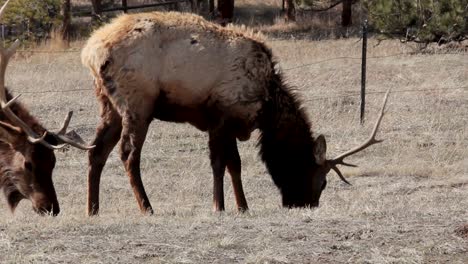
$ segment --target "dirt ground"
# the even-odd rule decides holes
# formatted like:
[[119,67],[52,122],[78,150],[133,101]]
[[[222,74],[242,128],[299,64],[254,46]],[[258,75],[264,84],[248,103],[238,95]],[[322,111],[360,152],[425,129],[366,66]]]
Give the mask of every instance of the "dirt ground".
[[[241,155],[244,186],[250,209],[246,214],[236,214],[229,177],[225,182],[227,209],[225,213],[212,213],[212,179],[207,150],[207,135],[188,125],[153,121],[144,149],[142,161],[143,181],[155,211],[153,216],[141,216],[117,153],[113,152],[104,171],[101,187],[101,215],[90,219],[85,213],[87,160],[85,152],[73,149],[58,153],[54,179],[62,211],[58,217],[41,217],[34,214],[29,201],[23,201],[15,213],[10,213],[2,196],[0,200],[0,263],[466,263],[468,259],[468,241],[465,229],[468,221],[468,53],[412,54],[415,48],[395,41],[385,41],[378,45],[374,39],[369,43],[367,117],[364,127],[359,124],[360,60],[361,42],[357,39],[320,41],[268,40],[289,83],[297,87],[312,122],[314,133],[326,135],[330,157],[357,145],[369,135],[384,92],[392,87],[387,111],[378,137],[386,140],[349,159],[361,167],[341,169],[353,186],[344,185],[333,172],[318,209],[287,210],[280,207],[280,195],[257,155],[256,133],[249,142],[239,143]],[[68,109],[75,112],[71,126],[89,142],[92,138],[99,118],[90,75],[81,65],[78,52],[18,56],[11,64],[7,74],[7,84],[15,94],[23,93],[21,100],[50,129],[57,128]]]

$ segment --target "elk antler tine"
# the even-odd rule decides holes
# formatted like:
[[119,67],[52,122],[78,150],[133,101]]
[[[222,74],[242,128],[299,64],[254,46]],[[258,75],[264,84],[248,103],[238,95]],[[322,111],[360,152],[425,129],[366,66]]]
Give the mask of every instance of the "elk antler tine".
[[379,143],[383,141],[384,140],[377,140],[376,141],[375,136],[380,125],[380,124],[385,112],[385,109],[389,94],[391,89],[388,89],[384,97],[381,109],[380,114],[377,120],[371,135],[371,138],[374,139],[375,143]]
[[73,111],[69,111],[66,116],[62,125],[62,126],[59,131],[55,133],[50,133],[52,134],[63,142],[68,144],[74,147],[78,148],[82,150],[88,150],[92,149],[96,146],[95,145],[89,146],[84,145],[77,142],[72,139],[69,138],[65,135],[70,122],[73,115]]
[[0,53],[1,59],[5,61],[6,62],[1,62],[7,65],[10,59],[15,53],[21,43],[17,38],[14,43],[7,49],[3,48],[5,47],[0,47]]
[[61,149],[67,146],[67,144],[62,144],[58,145],[49,145],[53,148],[52,149],[56,150]]
[[38,138],[33,137],[28,135],[28,141],[34,144],[39,143],[42,141],[43,141],[47,134],[47,132],[44,132],[42,136]]
[[379,140],[375,139],[376,134],[380,125],[382,119],[385,112],[385,109],[389,93],[390,93],[390,88],[386,93],[384,97],[379,117],[378,117],[373,129],[373,130],[370,136],[364,143],[359,146],[344,153],[331,160],[327,161],[332,165],[343,164],[343,162],[344,158],[361,151],[374,144],[376,144],[381,142],[384,140]]
[[5,11],[6,7],[8,4],[10,0],[7,0],[1,8],[0,11],[0,19],[2,17]]
[[338,175],[342,181],[349,185],[353,185],[351,183],[347,181],[339,170],[336,166],[332,166],[331,169],[333,169]]
[[60,135],[56,134],[55,136],[64,142],[72,146],[82,150],[90,150],[96,147],[94,146],[96,145],[86,146],[76,142],[69,138],[64,135]]
[[17,38],[14,43],[6,50],[6,55],[9,59],[13,54],[15,54],[16,51],[21,43]]
[[47,131],[43,133],[43,134],[40,138],[36,138],[29,136],[28,137],[28,141],[34,144],[40,143],[44,146],[52,150],[60,149],[66,146],[66,144],[56,145],[54,145],[50,144],[43,139],[47,136]]
[[46,143],[40,142],[42,145],[52,150],[56,150],[64,148],[67,144],[54,145]]
[[73,111],[69,111],[65,118],[61,128],[57,133],[57,135],[63,135],[65,134],[68,127],[73,114]]
[[1,107],[4,108],[8,108],[22,95],[20,94],[18,95],[5,104],[2,104]]
[[339,164],[342,165],[352,167],[358,167],[358,165],[347,163],[343,161]]

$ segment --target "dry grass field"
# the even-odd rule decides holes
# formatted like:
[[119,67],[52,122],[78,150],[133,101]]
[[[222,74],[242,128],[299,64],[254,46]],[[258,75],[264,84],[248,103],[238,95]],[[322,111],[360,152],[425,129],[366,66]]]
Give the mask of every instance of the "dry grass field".
[[[359,57],[361,42],[357,39],[316,41],[268,40],[289,83],[297,87],[312,122],[314,133],[326,134],[331,157],[358,144],[368,136],[385,90],[392,89],[379,137],[385,139],[384,143],[374,146],[350,159],[361,167],[341,169],[353,186],[344,185],[332,171],[319,208],[286,210],[281,207],[280,195],[257,155],[255,133],[250,141],[239,144],[243,166],[243,180],[250,211],[240,214],[236,213],[229,177],[225,181],[227,209],[225,213],[212,213],[212,179],[207,147],[207,135],[188,125],[153,121],[142,156],[143,181],[156,213],[152,216],[141,216],[116,150],[112,153],[103,174],[101,189],[101,214],[91,219],[85,215],[87,159],[87,153],[73,149],[58,153],[54,179],[62,211],[58,217],[41,217],[34,214],[29,201],[23,201],[14,215],[10,213],[2,196],[0,200],[0,263],[467,263],[468,259],[468,218],[468,53],[454,52],[433,54],[413,54],[413,47],[394,41],[385,41],[378,45],[374,39],[369,43],[367,117],[364,127],[359,121],[360,61],[349,57]],[[49,128],[57,128],[67,110],[75,111],[71,126],[90,142],[99,118],[90,75],[81,65],[78,52],[44,54],[21,54],[11,63],[7,76],[7,84],[15,94],[22,93],[21,101]]]

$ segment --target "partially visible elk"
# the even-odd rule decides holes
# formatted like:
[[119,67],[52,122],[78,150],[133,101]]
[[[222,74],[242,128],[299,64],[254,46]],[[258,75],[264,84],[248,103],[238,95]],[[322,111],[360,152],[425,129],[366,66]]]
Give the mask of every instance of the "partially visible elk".
[[[83,145],[78,138],[70,139],[68,134],[74,131],[66,132],[72,113],[68,113],[61,129],[55,133],[48,131],[28,112],[24,106],[16,101],[19,96],[13,97],[5,86],[5,72],[9,61],[20,44],[17,40],[10,48],[6,49],[0,46],[0,103],[1,107],[0,118],[0,189],[2,189],[12,213],[23,198],[31,200],[34,210],[39,213],[57,215],[60,209],[52,179],[52,174],[56,161],[53,149],[61,149],[68,144],[81,149],[90,149],[91,147]],[[0,18],[1,18],[9,1],[7,0],[0,10]]]
[[97,146],[89,152],[88,191],[88,215],[94,215],[99,213],[99,187],[102,170],[111,151],[120,139],[121,159],[124,165],[141,212],[151,214],[153,210],[142,183],[140,167],[141,152],[149,125],[154,118],[171,122],[187,122],[201,130],[208,132],[210,156],[214,179],[214,210],[219,211],[224,210],[223,180],[226,167],[231,176],[237,206],[240,211],[248,209],[241,181],[241,165],[236,140],[248,140],[253,129],[260,129],[260,154],[282,196],[282,204],[286,207],[305,207],[318,206],[321,194],[326,185],[326,175],[332,169],[346,182],[337,165],[354,166],[343,162],[345,158],[378,142],[375,136],[384,112],[385,102],[370,139],[360,146],[331,160],[326,160],[326,144],[324,136],[320,135],[314,139],[307,116],[299,100],[285,83],[280,73],[276,70],[271,51],[256,35],[231,27],[225,28],[209,22],[198,16],[189,14],[155,12],[143,14],[123,15],[95,32],[88,41],[82,52],[82,63],[89,68],[94,78],[96,95],[101,107],[101,121],[92,144]]

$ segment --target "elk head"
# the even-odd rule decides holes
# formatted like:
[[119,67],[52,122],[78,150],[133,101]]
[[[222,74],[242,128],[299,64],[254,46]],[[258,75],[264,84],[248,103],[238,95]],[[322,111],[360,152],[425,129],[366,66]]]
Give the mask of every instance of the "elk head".
[[380,113],[375,124],[372,132],[369,138],[360,145],[332,159],[326,159],[326,149],[327,149],[325,137],[323,135],[319,135],[314,141],[314,155],[315,163],[309,169],[307,180],[302,188],[306,190],[297,192],[283,193],[283,205],[289,207],[318,206],[320,197],[322,192],[325,188],[327,183],[326,176],[332,169],[339,176],[341,180],[347,184],[351,185],[344,177],[340,170],[338,169],[338,165],[356,167],[358,166],[344,162],[345,158],[361,151],[374,144],[382,142],[384,140],[377,140],[375,137],[378,130],[385,111],[385,108],[388,97],[390,91],[387,91],[384,97]]
[[[19,96],[11,98],[5,86],[5,74],[8,62],[20,44],[16,41],[10,48],[6,49],[0,46],[0,104],[1,108],[0,117],[0,186],[3,190],[10,208],[13,211],[21,200],[25,198],[31,200],[35,211],[41,214],[51,214],[55,215],[59,213],[59,206],[52,179],[52,172],[55,166],[56,159],[53,151],[64,147],[68,144],[83,150],[92,149],[95,146],[86,146],[73,131],[66,133],[73,112],[68,113],[60,130],[56,132],[47,131],[19,104],[15,102]],[[0,19],[3,14],[9,0],[0,8]],[[74,139],[69,135],[74,134]]]

